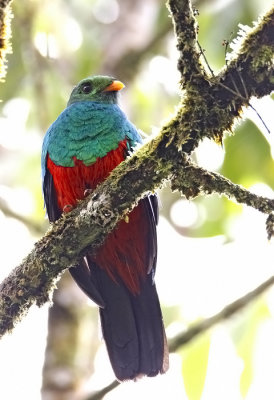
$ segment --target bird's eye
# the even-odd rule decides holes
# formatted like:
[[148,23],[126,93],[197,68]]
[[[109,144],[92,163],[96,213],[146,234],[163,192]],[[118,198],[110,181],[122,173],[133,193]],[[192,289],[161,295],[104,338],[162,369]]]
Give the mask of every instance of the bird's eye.
[[87,82],[83,84],[82,87],[82,92],[86,94],[89,94],[92,90],[92,86],[90,82]]

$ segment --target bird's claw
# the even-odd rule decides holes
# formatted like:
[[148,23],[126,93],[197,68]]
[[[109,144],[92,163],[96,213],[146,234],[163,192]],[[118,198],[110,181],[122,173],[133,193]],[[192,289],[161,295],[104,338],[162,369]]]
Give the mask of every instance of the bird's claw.
[[69,212],[73,209],[73,206],[69,204],[67,206],[66,204],[63,208],[63,212],[66,212],[64,213]]
[[86,189],[84,192],[84,197],[86,197],[90,194],[91,194],[93,190],[91,189]]

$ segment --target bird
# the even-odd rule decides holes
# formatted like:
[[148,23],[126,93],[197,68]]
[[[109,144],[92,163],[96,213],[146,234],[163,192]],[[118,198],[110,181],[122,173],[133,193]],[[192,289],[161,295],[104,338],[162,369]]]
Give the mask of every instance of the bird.
[[[168,368],[168,355],[167,342],[161,309],[155,283],[155,272],[157,257],[157,237],[156,226],[158,222],[158,204],[157,195],[149,194],[138,202],[123,220],[119,221],[114,229],[96,251],[88,248],[78,264],[69,269],[71,275],[83,292],[98,305],[103,337],[114,373],[118,381],[136,380],[144,376],[152,377],[166,372]],[[122,82],[109,76],[95,75],[83,79],[73,88],[66,107],[48,129],[43,140],[41,157],[43,194],[46,211],[50,222],[58,220],[63,213],[69,212],[89,193],[108,177],[112,170],[129,156],[142,142],[141,135],[119,106],[119,93],[125,86]]]

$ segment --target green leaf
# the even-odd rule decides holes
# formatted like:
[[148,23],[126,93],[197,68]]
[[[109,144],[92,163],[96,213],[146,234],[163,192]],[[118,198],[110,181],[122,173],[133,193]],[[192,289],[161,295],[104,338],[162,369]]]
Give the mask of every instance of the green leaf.
[[205,334],[197,340],[196,340],[188,346],[183,349],[182,354],[182,374],[183,376],[185,389],[189,400],[200,400],[204,385],[206,376],[210,344],[211,339],[209,334]]
[[249,307],[247,314],[247,318],[244,318],[241,325],[239,325],[237,330],[233,336],[234,342],[236,346],[237,352],[243,361],[244,367],[242,373],[240,382],[240,386],[241,394],[245,397],[248,391],[253,380],[253,361],[254,347],[256,342],[257,334],[259,328],[262,322],[263,322],[270,317],[269,310],[264,300],[265,299],[260,299],[251,307]]
[[230,179],[235,183],[239,183],[248,186],[255,184],[257,182],[263,182],[273,188],[274,188],[274,162],[271,153],[270,145],[255,124],[248,120],[237,129],[235,135],[226,138],[224,142],[225,150],[225,158],[222,168],[220,172]]

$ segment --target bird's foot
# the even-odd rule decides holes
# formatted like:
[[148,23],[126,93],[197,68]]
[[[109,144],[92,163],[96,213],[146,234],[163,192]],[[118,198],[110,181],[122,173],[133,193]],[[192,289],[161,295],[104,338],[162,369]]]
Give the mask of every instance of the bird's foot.
[[63,208],[63,212],[66,212],[64,213],[70,212],[73,208],[73,206],[69,204],[67,206],[66,204]]
[[91,189],[86,189],[84,192],[84,197],[86,197],[94,191]]

